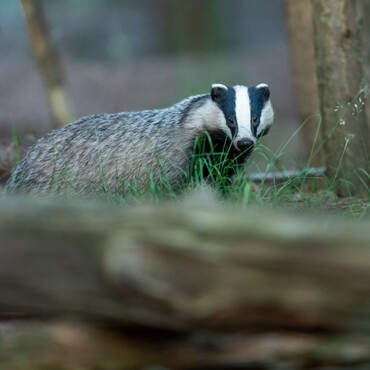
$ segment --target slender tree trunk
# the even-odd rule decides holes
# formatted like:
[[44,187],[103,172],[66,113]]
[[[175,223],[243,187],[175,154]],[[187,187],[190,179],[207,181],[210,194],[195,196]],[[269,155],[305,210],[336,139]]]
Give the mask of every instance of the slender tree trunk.
[[[305,145],[306,157],[309,158],[314,149],[320,147],[319,137],[318,133],[320,120],[319,115],[318,89],[317,85],[315,51],[314,50],[312,17],[311,4],[309,0],[285,0],[284,3],[290,46],[291,58],[295,87],[301,122],[305,123],[302,129]],[[317,165],[321,165],[323,160],[317,157],[311,158],[312,162]]]
[[71,121],[72,116],[71,113],[69,100],[63,85],[63,73],[60,58],[55,47],[52,43],[49,36],[49,29],[45,15],[42,0],[21,0],[28,28],[30,39],[35,57],[36,59],[46,87],[53,121],[56,127],[60,127]]
[[364,22],[362,34],[362,43],[364,46],[364,54],[363,58],[364,58],[365,71],[366,75],[365,78],[365,82],[367,85],[366,113],[367,117],[367,124],[370,132],[370,98],[369,100],[370,92],[370,1],[366,0],[359,0],[360,7],[359,11],[363,11],[363,18]]
[[328,169],[328,173],[337,193],[341,195],[359,193],[369,190],[370,178],[364,171],[369,174],[369,131],[366,121],[365,111],[363,105],[365,98],[365,91],[363,83],[364,71],[360,33],[362,25],[361,20],[361,13],[357,8],[357,0],[311,0],[313,15],[315,46],[317,61],[317,74],[320,99],[320,108],[322,119],[322,131],[324,143],[323,153]]

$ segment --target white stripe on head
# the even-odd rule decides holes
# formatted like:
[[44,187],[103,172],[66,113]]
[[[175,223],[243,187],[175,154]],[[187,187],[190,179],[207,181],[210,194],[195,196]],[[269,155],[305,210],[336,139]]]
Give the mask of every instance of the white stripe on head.
[[252,133],[251,126],[251,117],[250,100],[248,91],[248,87],[244,86],[236,85],[238,86],[234,86],[235,92],[235,110],[238,127],[238,134],[236,140],[243,138],[248,138],[254,141],[256,141]]

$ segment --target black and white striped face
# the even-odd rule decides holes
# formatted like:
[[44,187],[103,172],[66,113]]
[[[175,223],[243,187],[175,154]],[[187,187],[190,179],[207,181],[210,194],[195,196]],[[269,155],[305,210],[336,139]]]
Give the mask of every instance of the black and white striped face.
[[247,147],[252,147],[259,137],[266,135],[273,122],[274,114],[270,99],[270,91],[268,85],[264,84],[260,84],[256,86],[250,87],[238,85],[231,87],[227,87],[221,84],[212,84],[211,99],[216,103],[223,113],[225,119],[225,123],[223,128],[234,144],[234,146],[241,150]]

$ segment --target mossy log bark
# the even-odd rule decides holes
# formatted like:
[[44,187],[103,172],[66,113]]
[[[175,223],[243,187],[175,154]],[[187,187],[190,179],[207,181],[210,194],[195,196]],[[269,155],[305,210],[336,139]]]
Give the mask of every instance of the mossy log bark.
[[3,318],[29,314],[37,319],[68,318],[89,324],[90,328],[67,325],[66,331],[54,331],[61,326],[37,325],[17,330],[0,344],[0,366],[9,370],[16,369],[17,359],[24,361],[23,369],[34,369],[37,363],[60,369],[144,369],[157,364],[174,369],[219,368],[232,369],[231,364],[236,366],[258,364],[267,369],[273,368],[274,361],[293,361],[297,370],[311,361],[335,363],[370,361],[369,345],[370,309],[370,222],[354,222],[333,218],[292,216],[252,209],[244,210],[232,207],[183,205],[133,208],[125,210],[96,206],[68,206],[47,202],[4,199],[0,202],[0,313]]
[[370,187],[370,138],[369,127],[366,122],[366,116],[363,104],[366,98],[366,87],[363,79],[364,75],[363,48],[361,35],[362,29],[362,20],[361,1],[353,0],[311,0],[314,28],[314,34],[317,63],[317,74],[322,121],[323,140],[324,142],[323,153],[331,180],[336,184],[336,192],[341,195],[368,192]]

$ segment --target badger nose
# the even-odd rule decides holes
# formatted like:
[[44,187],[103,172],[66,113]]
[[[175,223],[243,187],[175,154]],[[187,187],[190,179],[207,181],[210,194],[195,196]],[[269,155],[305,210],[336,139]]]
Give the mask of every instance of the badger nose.
[[254,142],[251,140],[247,138],[244,138],[237,141],[237,146],[240,150],[244,150],[249,148],[252,149],[254,145]]

